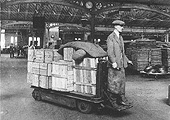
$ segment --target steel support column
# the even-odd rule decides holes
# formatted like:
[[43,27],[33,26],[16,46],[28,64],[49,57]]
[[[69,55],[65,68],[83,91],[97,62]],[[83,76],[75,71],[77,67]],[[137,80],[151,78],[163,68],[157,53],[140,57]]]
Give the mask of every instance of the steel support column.
[[95,32],[95,14],[92,13],[91,16],[91,39],[90,39],[92,43],[94,42]]

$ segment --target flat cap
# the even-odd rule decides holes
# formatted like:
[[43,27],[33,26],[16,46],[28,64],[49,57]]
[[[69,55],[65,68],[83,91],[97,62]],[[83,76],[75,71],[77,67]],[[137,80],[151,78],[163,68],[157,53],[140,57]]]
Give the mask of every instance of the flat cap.
[[120,20],[115,20],[111,23],[114,25],[125,25],[125,22]]

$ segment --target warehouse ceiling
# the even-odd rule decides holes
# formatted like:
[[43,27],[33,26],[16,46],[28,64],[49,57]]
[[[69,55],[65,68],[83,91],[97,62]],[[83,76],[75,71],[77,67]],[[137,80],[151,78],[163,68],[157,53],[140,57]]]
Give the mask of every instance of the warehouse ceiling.
[[[1,8],[0,17],[2,21],[2,28],[9,29],[28,29],[32,28],[33,16],[38,16],[45,17],[46,22],[49,27],[48,23],[61,23],[74,24],[81,25],[83,21],[90,25],[91,20],[94,14],[95,18],[95,26],[112,27],[111,25],[112,21],[116,19],[120,19],[126,22],[126,27],[133,28],[131,27],[144,28],[151,28],[159,30],[168,30],[170,27],[170,0],[94,0],[96,1],[90,0],[1,0]],[[74,25],[73,29],[80,29],[80,27],[75,27]]]

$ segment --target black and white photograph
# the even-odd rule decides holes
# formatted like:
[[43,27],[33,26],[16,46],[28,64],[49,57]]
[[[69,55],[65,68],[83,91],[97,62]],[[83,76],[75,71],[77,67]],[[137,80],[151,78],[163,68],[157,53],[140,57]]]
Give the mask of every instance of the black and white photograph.
[[170,120],[170,0],[0,0],[0,120]]

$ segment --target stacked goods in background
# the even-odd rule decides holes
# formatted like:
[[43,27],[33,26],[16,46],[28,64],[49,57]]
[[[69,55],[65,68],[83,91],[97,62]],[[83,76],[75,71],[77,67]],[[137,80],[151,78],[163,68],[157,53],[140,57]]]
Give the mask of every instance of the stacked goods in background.
[[170,85],[169,83],[168,90],[168,105],[170,105]]
[[152,48],[150,51],[150,58],[151,56],[150,60],[150,64],[153,65],[162,65],[162,49],[160,48]]
[[129,59],[132,60],[133,64],[133,68],[138,71],[144,70],[144,68],[150,64],[151,58],[151,53],[150,55],[151,49],[157,48],[156,47],[156,42],[155,40],[143,39],[138,39],[132,42],[131,43],[128,47],[127,49],[126,47],[126,54]]
[[132,60],[133,64],[133,68],[138,71],[144,70],[145,67],[149,65],[153,65],[151,66],[158,65],[162,65],[167,67],[168,68],[168,72],[170,72],[170,44],[165,42],[161,42],[152,40],[148,40],[144,39],[145,40],[137,40],[131,43],[126,50],[126,54],[129,59]]
[[168,67],[168,72],[170,72],[170,48],[162,48],[162,61],[163,65]]
[[132,48],[144,49],[147,48],[155,48],[156,46],[156,40],[144,39],[137,39],[131,43],[130,46]]
[[131,53],[132,53],[131,57],[132,55],[131,59],[133,62],[133,66],[135,70],[139,71],[144,70],[145,67],[149,65],[150,57],[150,49],[139,49],[135,48],[137,49],[133,49]]
[[67,91],[75,93],[92,95],[96,95],[96,80],[97,68],[98,58],[84,58],[81,62],[77,63],[72,59],[72,55],[74,54],[75,50],[72,48],[64,48],[63,51],[63,55],[59,54],[57,50],[49,49],[32,49],[28,51],[28,67],[27,82],[32,84],[31,85],[31,86],[40,87],[46,89],[50,89],[58,91]]
[[132,60],[132,58],[133,52],[132,54],[133,48],[132,47],[128,47],[125,49],[125,53],[128,59]]
[[[56,51],[51,49],[30,49],[28,50],[28,54],[27,71],[27,82],[31,84],[33,86],[40,87],[46,89],[52,89],[52,63],[54,56],[54,55]],[[57,57],[59,61],[60,60],[63,59],[63,58],[59,53]],[[57,60],[56,57],[55,60]]]
[[170,48],[167,48],[167,57],[168,55],[167,60],[168,72],[170,72]]

